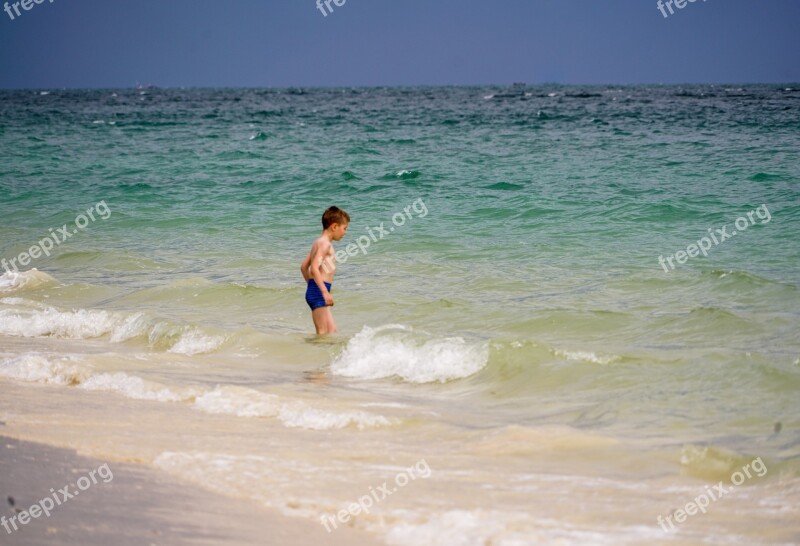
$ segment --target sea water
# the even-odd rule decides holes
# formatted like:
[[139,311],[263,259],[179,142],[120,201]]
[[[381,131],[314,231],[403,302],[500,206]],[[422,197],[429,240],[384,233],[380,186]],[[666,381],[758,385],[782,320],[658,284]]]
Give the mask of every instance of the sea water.
[[[501,87],[32,91],[0,91],[0,258],[0,371],[3,381],[49,384],[88,397],[99,391],[115,394],[120,405],[106,408],[103,431],[86,426],[86,446],[111,434],[103,454],[140,459],[224,494],[240,495],[298,517],[317,519],[334,513],[424,458],[431,477],[415,480],[349,522],[393,544],[503,545],[608,543],[791,542],[799,540],[800,372],[800,86]],[[299,266],[321,229],[320,214],[334,204],[352,216],[332,288],[338,335],[315,339]],[[667,532],[657,522],[759,456],[769,470]],[[132,420],[131,402],[150,412],[188,410],[177,417],[115,428]],[[77,404],[51,416],[55,423],[90,414]],[[26,423],[26,408],[18,408],[8,422]]]

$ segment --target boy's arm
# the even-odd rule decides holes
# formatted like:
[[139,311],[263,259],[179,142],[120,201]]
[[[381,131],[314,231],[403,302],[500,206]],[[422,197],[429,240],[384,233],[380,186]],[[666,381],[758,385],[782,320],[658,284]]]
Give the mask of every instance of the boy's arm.
[[324,298],[327,305],[333,305],[333,299],[324,283],[322,274],[320,269],[322,265],[324,256],[326,256],[332,244],[326,240],[318,243],[315,243],[310,254],[310,268],[311,274]]
[[313,249],[313,245],[311,250],[301,264],[300,268],[305,282],[307,283],[309,279],[309,275],[308,273],[309,267],[312,257]]

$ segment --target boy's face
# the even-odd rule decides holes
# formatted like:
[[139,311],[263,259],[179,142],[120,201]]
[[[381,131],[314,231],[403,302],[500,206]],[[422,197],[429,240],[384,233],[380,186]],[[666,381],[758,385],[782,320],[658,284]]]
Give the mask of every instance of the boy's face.
[[336,223],[331,225],[332,239],[338,241],[342,239],[346,234],[347,230],[349,226],[349,223],[340,224]]

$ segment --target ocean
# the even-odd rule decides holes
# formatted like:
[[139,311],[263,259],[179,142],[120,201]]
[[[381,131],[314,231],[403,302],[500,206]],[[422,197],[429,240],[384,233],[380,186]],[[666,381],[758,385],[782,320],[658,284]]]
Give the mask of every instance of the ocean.
[[[144,462],[221,494],[245,498],[296,517],[329,523],[365,495],[373,496],[369,510],[337,519],[396,545],[660,544],[800,544],[800,155],[800,85],[608,86],[514,86],[406,88],[33,90],[0,92],[0,274],[0,381],[29,385],[31,404],[0,419],[36,430],[36,440],[57,442],[59,425],[73,431],[69,441],[100,457]],[[332,290],[338,335],[316,338],[298,266],[321,231],[320,214],[334,204],[352,216]],[[42,386],[79,392],[81,403],[50,408]],[[98,390],[116,394],[100,423],[88,409]],[[686,513],[702,494],[710,501],[702,513]],[[384,482],[396,485],[390,495],[376,493]],[[50,429],[37,425],[40,414],[49,414]],[[711,495],[720,482],[731,491]]]

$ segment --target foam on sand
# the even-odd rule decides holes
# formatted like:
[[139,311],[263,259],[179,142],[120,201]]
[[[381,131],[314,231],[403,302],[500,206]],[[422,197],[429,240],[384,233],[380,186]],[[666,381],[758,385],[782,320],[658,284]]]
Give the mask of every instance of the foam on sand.
[[301,401],[284,401],[278,396],[243,387],[229,386],[218,386],[217,388],[196,398],[194,407],[207,413],[216,414],[229,414],[244,417],[270,417],[279,419],[288,428],[302,428],[314,430],[324,430],[341,429],[352,425],[361,429],[392,425],[392,421],[383,416],[361,411],[334,411],[312,407]]
[[244,417],[273,417],[278,415],[280,411],[280,402],[277,396],[242,387],[232,386],[217,386],[214,390],[207,392],[196,398],[194,405],[196,409],[212,414],[226,414]]
[[78,384],[90,374],[89,370],[81,367],[71,357],[60,357],[35,353],[28,353],[14,357],[0,359],[0,376],[16,380],[49,384],[68,385]]
[[319,407],[298,399],[287,400],[275,395],[248,388],[229,385],[219,385],[211,390],[200,387],[167,385],[124,372],[95,372],[89,364],[81,364],[76,357],[33,353],[27,353],[19,356],[0,358],[0,377],[29,382],[73,386],[89,391],[113,392],[130,399],[163,402],[192,404],[195,409],[211,414],[223,414],[241,417],[258,417],[278,419],[286,428],[302,428],[312,430],[332,430],[354,426],[360,430],[398,424],[398,420],[360,410]]
[[518,546],[534,544],[582,545],[589,544],[600,546],[621,544],[649,544],[664,538],[660,529],[637,526],[622,527],[614,537],[601,529],[578,528],[556,519],[532,517],[530,513],[516,511],[480,510],[451,510],[410,518],[403,513],[407,522],[393,525],[386,536],[387,543],[394,545],[421,544],[446,544],[450,546],[482,546],[488,544],[503,546]]
[[196,394],[191,390],[182,394],[160,384],[121,372],[115,373],[103,373],[92,376],[81,384],[80,388],[92,391],[105,391],[116,392],[128,398],[140,400],[146,400],[166,402],[178,402],[192,399]]

